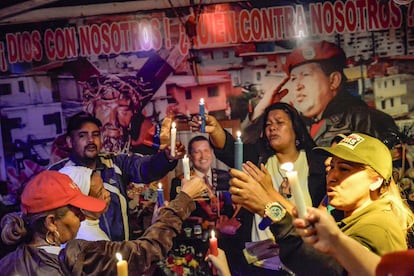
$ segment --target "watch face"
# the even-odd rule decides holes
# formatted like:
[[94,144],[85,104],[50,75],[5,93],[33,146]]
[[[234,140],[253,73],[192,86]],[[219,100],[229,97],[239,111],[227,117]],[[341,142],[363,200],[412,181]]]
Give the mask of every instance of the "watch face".
[[286,209],[278,203],[276,202],[272,202],[266,206],[265,214],[274,222],[278,222],[283,219],[286,213]]
[[274,205],[272,206],[271,206],[269,211],[271,212],[273,216],[279,217],[283,216],[283,211],[284,211],[281,207],[281,206]]

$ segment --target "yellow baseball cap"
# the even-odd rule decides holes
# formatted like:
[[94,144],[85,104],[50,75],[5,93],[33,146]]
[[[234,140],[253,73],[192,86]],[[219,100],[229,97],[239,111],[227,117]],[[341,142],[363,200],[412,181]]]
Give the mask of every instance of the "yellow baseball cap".
[[392,175],[392,157],[390,151],[387,146],[377,139],[368,135],[359,133],[352,133],[341,140],[336,146],[330,147],[315,147],[314,150],[320,152],[330,155],[333,155],[345,160],[353,162],[367,165],[371,167],[382,176],[385,180],[389,180]]

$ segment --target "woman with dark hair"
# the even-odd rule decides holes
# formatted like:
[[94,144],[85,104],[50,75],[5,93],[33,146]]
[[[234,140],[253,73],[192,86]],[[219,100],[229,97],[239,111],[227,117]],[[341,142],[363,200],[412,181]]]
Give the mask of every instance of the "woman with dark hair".
[[[265,109],[261,138],[254,144],[244,144],[243,149],[243,161],[249,161],[250,166],[255,163],[259,168],[262,163],[266,166],[275,157],[279,163],[291,162],[295,163],[301,154],[306,158],[307,167],[308,187],[313,206],[318,206],[326,191],[325,184],[325,175],[324,158],[317,155],[312,152],[312,148],[316,146],[308,131],[304,122],[296,109],[287,103],[279,102],[271,105]],[[206,115],[206,131],[210,136],[210,141],[213,146],[216,157],[230,167],[234,167],[234,139],[232,135],[224,129],[214,117],[210,115]],[[270,174],[280,174],[275,177],[284,179],[284,172],[279,167],[275,167],[276,171],[269,171]],[[198,130],[200,126],[200,122],[194,120],[189,123],[193,130]],[[296,165],[294,169],[301,170]]]
[[[265,109],[261,138],[254,144],[244,144],[243,151],[243,158],[246,163],[243,164],[243,169],[259,182],[269,182],[278,192],[279,200],[286,208],[289,213],[293,208],[292,200],[293,200],[287,180],[285,171],[281,169],[281,164],[288,162],[293,163],[296,171],[298,171],[298,178],[304,192],[305,201],[308,206],[318,206],[326,192],[324,158],[313,153],[312,149],[315,145],[307,129],[298,112],[290,104],[279,102],[271,105]],[[231,134],[222,128],[214,117],[206,115],[206,132],[210,134],[211,142],[214,148],[216,157],[231,167],[234,167],[234,139]],[[242,236],[244,241],[260,242],[274,237],[268,229],[262,230],[258,227],[262,219],[259,215],[250,215],[243,218]],[[274,270],[278,270],[280,266],[277,254],[277,247],[265,253],[266,257],[258,257],[264,259],[252,263],[262,268],[250,266],[254,274],[261,273],[274,275]],[[194,129],[199,127],[199,121],[191,121],[190,126]],[[248,248],[247,252],[255,251]],[[263,250],[261,250],[260,255],[263,255]],[[265,258],[269,256],[273,258]]]
[[[146,231],[143,236],[135,240],[118,242],[108,241],[88,241],[75,239],[81,222],[85,217],[84,212],[102,212],[106,206],[105,201],[82,194],[79,188],[69,176],[55,171],[43,171],[30,180],[24,189],[21,198],[21,213],[8,213],[1,221],[1,238],[5,244],[18,246],[15,250],[0,260],[0,270],[3,275],[116,275],[117,267],[116,253],[120,253],[128,263],[128,270],[131,275],[140,275],[149,271],[152,265],[164,257],[172,246],[172,240],[181,230],[182,223],[195,208],[194,199],[200,196],[204,191],[206,187],[203,180],[198,177],[193,177],[189,180],[183,180],[183,184],[180,194],[165,207],[159,209],[155,221]],[[66,244],[65,248],[61,248],[61,244]]]

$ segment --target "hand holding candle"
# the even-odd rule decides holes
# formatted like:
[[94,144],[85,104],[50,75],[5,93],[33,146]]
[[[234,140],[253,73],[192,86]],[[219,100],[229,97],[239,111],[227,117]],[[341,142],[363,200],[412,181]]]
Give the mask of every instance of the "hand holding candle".
[[213,229],[211,232],[211,238],[209,239],[210,249],[209,247],[210,251],[210,255],[211,254],[215,256],[218,256],[218,242],[216,237],[215,236],[215,232]]
[[285,170],[292,193],[296,206],[298,212],[298,216],[301,218],[305,217],[307,212],[306,210],[306,206],[304,196],[301,188],[298,182],[298,178],[297,171],[293,171],[293,163],[288,162],[281,165],[281,169]]
[[201,121],[200,132],[205,133],[205,127],[206,123],[205,114],[205,109],[204,100],[205,99],[201,98],[199,104],[199,114],[201,118],[202,122]]
[[164,204],[164,193],[162,185],[162,183],[158,183],[157,196],[158,207],[162,207]]
[[186,154],[182,160],[183,169],[184,179],[189,180],[190,180],[190,172],[189,159]]
[[243,144],[241,140],[241,132],[239,131],[237,131],[237,139],[235,140],[234,147],[235,145],[234,152],[234,160],[235,168],[239,170],[242,170],[243,156]]
[[122,259],[122,255],[120,253],[116,253],[116,258],[118,259],[117,266],[117,275],[120,276],[128,276],[128,265],[127,261]]
[[172,122],[171,132],[170,136],[171,144],[170,149],[171,147],[171,156],[174,157],[175,157],[176,141],[176,123],[174,122]]

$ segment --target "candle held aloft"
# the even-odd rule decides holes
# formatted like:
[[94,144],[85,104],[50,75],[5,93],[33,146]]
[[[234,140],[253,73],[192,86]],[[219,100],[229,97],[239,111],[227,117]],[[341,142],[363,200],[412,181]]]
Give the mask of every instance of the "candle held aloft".
[[161,207],[164,205],[164,193],[162,185],[162,183],[158,183],[157,196],[157,198],[158,206]]
[[205,127],[206,123],[205,114],[205,107],[204,100],[205,99],[201,98],[199,104],[199,114],[201,118],[201,121],[200,132],[205,133]]
[[299,184],[297,171],[293,171],[293,163],[288,162],[281,165],[281,169],[282,169],[286,171],[286,177],[288,178],[288,182],[291,189],[293,198],[298,212],[298,216],[301,218],[305,217],[307,212],[306,209],[306,205],[304,197],[303,192]]
[[234,144],[234,160],[235,168],[239,170],[242,170],[243,156],[243,144],[241,138],[241,132],[239,131],[237,131],[237,137]]
[[127,261],[122,259],[122,255],[120,253],[116,253],[116,258],[118,259],[117,266],[117,275],[120,276],[128,276],[128,265]]
[[176,123],[174,122],[173,121],[170,133],[170,138],[171,144],[170,149],[171,147],[171,156],[175,157],[176,141],[176,134],[177,130],[176,127]]
[[189,180],[190,180],[190,173],[189,158],[185,155],[182,160],[183,169],[184,179]]
[[210,254],[215,255],[213,256],[218,256],[218,242],[216,237],[215,236],[215,232],[213,229],[211,232],[211,236],[209,240],[210,247]]

